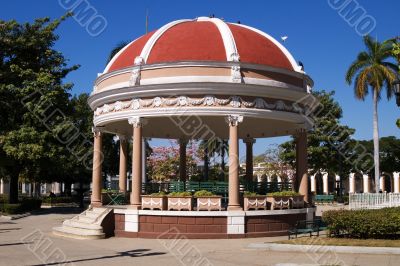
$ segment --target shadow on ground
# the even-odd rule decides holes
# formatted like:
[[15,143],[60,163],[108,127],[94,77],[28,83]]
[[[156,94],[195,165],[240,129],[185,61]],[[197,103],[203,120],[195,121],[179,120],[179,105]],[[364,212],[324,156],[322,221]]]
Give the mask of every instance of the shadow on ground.
[[50,208],[44,208],[37,210],[31,212],[31,215],[35,215],[35,216],[39,215],[56,214],[77,214],[82,213],[85,209],[80,208],[76,207],[54,207]]
[[74,263],[100,260],[117,258],[122,257],[131,257],[131,258],[135,257],[139,257],[154,256],[167,254],[164,252],[149,252],[152,250],[148,249],[137,249],[133,250],[120,252],[118,252],[114,255],[102,256],[91,258],[80,259],[74,260],[64,260],[53,262],[47,262],[43,264],[37,264],[32,266],[57,265],[61,264]]
[[17,243],[12,243],[0,244],[0,247],[7,246],[12,246],[21,245],[30,244],[33,242],[25,242],[27,243],[21,242],[15,242]]

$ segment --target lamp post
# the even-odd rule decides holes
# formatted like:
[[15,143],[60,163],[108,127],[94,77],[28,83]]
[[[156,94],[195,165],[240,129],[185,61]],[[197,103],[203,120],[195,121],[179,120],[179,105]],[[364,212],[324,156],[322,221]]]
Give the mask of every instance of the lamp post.
[[398,107],[399,106],[400,108],[400,81],[399,79],[395,81],[393,85],[395,95],[396,99],[396,103]]

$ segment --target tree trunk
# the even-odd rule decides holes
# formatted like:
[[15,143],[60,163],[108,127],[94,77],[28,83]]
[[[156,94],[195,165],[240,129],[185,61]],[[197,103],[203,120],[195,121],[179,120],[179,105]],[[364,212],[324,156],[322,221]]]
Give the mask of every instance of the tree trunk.
[[221,168],[223,173],[225,173],[225,155],[224,142],[221,149]]
[[[207,145],[204,149],[204,181],[208,181],[209,164],[208,149]],[[208,142],[207,143],[208,145]]]
[[72,196],[71,195],[71,188],[72,182],[70,181],[66,182],[65,181],[64,190],[64,194],[68,197]]
[[377,89],[374,89],[373,96],[373,132],[374,152],[374,156],[375,176],[375,192],[378,193],[379,191],[379,179],[380,175],[379,158],[379,141],[378,120],[378,107],[377,109],[378,103],[378,94]]
[[12,204],[18,203],[18,181],[19,173],[15,172],[14,172],[12,176],[10,178],[10,182],[9,199],[9,203]]

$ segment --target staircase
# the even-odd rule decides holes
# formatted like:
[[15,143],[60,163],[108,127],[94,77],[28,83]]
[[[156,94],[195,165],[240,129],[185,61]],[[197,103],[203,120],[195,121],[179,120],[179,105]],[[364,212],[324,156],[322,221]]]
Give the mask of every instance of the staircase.
[[91,208],[87,210],[76,216],[71,219],[64,221],[61,227],[57,227],[53,228],[53,234],[60,236],[73,238],[78,239],[100,239],[105,238],[105,234],[101,225],[106,216],[112,211],[112,209],[106,208]]

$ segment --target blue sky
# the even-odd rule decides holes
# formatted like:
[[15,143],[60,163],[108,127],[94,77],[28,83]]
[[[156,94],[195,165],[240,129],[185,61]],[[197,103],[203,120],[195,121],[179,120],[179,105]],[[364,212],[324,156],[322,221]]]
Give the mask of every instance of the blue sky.
[[[240,20],[242,24],[246,24],[261,29],[278,39],[284,35],[290,36],[284,44],[295,58],[303,62],[306,71],[315,81],[315,90],[336,90],[335,97],[344,110],[342,122],[356,129],[355,137],[361,139],[372,139],[372,107],[371,96],[363,102],[354,99],[353,88],[345,84],[344,77],[346,69],[363,47],[361,36],[340,15],[338,11],[331,8],[327,0],[293,1],[286,0],[276,1],[239,1],[235,0],[225,1],[127,1],[85,0],[95,8],[98,14],[104,16],[107,22],[107,27],[98,37],[92,37],[75,19],[70,19],[61,25],[58,31],[60,38],[55,47],[70,59],[70,64],[80,64],[81,68],[69,76],[68,80],[75,84],[73,93],[90,92],[94,80],[99,72],[103,71],[109,51],[120,41],[134,39],[145,33],[145,19],[146,9],[149,13],[149,30],[156,29],[173,20],[185,18],[192,18],[213,14],[217,17],[234,22]],[[68,0],[50,0],[32,1],[11,0],[0,2],[0,18],[6,20],[31,21],[35,18],[47,16],[57,19],[67,11],[59,4]],[[399,17],[400,1],[396,0],[375,1],[359,0],[350,0],[364,8],[366,13],[376,21],[376,26],[370,35],[382,40],[399,35],[400,22]],[[400,110],[395,104],[394,99],[387,101],[385,95],[379,104],[380,136],[394,135],[400,137],[400,132],[395,125],[395,120],[400,117]],[[268,144],[280,142],[288,138],[272,138],[274,139],[259,140],[255,146],[255,154],[263,152]],[[241,144],[241,155],[245,149]]]

